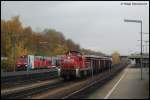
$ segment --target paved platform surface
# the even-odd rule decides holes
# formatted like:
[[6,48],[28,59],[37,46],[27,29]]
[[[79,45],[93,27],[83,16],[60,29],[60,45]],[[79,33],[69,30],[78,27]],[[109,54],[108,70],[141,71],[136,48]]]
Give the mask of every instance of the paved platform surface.
[[147,69],[143,68],[143,80],[141,80],[141,69],[139,68],[133,68],[129,66],[125,69],[115,77],[103,86],[98,89],[87,97],[89,99],[149,99],[149,69],[145,70]]

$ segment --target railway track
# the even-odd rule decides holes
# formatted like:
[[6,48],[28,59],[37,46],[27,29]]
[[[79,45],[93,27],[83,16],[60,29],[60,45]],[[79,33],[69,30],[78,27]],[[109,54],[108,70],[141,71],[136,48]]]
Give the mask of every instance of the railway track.
[[66,87],[57,88],[53,90],[49,90],[47,93],[43,93],[39,95],[39,94],[32,96],[31,99],[61,99],[59,98],[64,99],[72,98],[74,95],[78,94],[77,96],[78,98],[78,95],[82,93],[82,91],[87,89],[92,86],[100,82],[101,83],[103,83],[107,81],[112,77],[115,76],[116,72],[117,72],[124,68],[125,67],[122,67],[118,68],[112,69],[114,70],[110,73],[109,71],[105,71],[104,73],[97,75],[96,76],[87,78],[88,79],[81,80],[75,83],[68,85],[64,86]]
[[1,79],[1,89],[6,89],[10,88],[14,87],[12,88],[20,86],[27,84],[30,84],[41,81],[53,79],[58,77],[57,70],[52,70],[48,72],[38,73],[30,74],[28,73],[20,75],[8,76],[2,76]]
[[39,91],[44,90],[48,87],[50,88],[48,89],[53,88],[60,85],[62,82],[63,81],[56,79],[52,79],[54,80],[50,80],[41,82],[28,85],[26,85],[19,87],[11,89],[9,89],[1,90],[1,95],[3,99],[13,99],[24,98],[33,94],[36,93],[41,92]]
[[78,93],[79,93],[84,90],[90,87],[99,82],[101,82],[105,80],[105,81],[109,79],[109,77],[113,76],[114,75],[122,69],[125,67],[116,67],[112,69],[110,73],[109,70],[106,71],[100,74],[96,75],[92,77],[89,77],[85,79],[76,80],[72,81],[67,81],[65,82],[60,80],[57,84],[57,82],[52,84],[51,83],[43,85],[42,86],[30,89],[27,89],[17,93],[18,92],[14,93],[11,93],[6,95],[2,95],[2,98],[11,98],[16,99],[25,98],[30,99],[28,98],[37,99],[45,99],[49,98],[47,99],[56,98],[63,98],[61,99],[69,98]]

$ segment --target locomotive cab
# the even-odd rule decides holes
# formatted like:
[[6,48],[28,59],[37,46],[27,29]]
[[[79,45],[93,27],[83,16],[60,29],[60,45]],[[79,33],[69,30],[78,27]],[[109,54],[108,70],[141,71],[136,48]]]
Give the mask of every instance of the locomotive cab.
[[27,60],[27,56],[25,55],[23,56],[21,56],[17,58],[16,65],[16,69],[17,71],[22,70],[26,70],[27,68],[27,64],[28,64]]
[[62,57],[60,69],[59,67],[58,71],[58,75],[64,78],[65,80],[65,78],[69,78],[80,77],[80,70],[85,67],[85,61],[83,60],[85,60],[83,56],[80,52],[74,51],[70,51],[68,52],[63,56],[65,57]]

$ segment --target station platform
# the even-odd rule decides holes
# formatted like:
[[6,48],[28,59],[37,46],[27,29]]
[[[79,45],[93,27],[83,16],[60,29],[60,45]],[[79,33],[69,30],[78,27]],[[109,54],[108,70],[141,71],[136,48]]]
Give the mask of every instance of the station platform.
[[126,68],[111,80],[88,96],[87,99],[149,99],[149,68],[142,68],[143,76],[141,81],[141,70],[142,69],[130,66],[129,66]]

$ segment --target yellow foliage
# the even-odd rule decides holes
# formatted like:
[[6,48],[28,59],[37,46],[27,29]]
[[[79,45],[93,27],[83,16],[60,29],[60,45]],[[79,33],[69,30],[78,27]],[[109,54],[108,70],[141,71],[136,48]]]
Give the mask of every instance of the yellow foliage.
[[7,21],[7,28],[8,30],[7,31],[14,34],[14,33],[18,34],[22,33],[22,29],[23,30],[21,22],[19,20],[19,16],[14,16],[16,17],[12,17],[12,20]]
[[23,55],[27,55],[28,53],[28,51],[25,47],[24,49],[24,45],[23,42],[18,42],[20,43],[16,43],[15,47],[12,47],[10,54],[8,56],[8,66],[9,64],[8,68],[5,68],[10,71],[14,71],[16,67],[16,59],[21,56]]
[[118,52],[114,52],[112,55],[112,63],[115,64],[119,64],[120,62],[120,54]]
[[16,44],[16,53],[17,57],[24,55],[27,55],[28,54],[28,50],[25,48],[24,47],[23,42],[20,42]]
[[[34,32],[31,27],[23,27],[21,21],[19,20],[19,16],[14,16],[16,17],[13,17],[9,20],[6,21],[1,19],[1,54],[4,56],[8,57],[8,63],[11,70],[15,70],[16,58],[23,55],[27,55],[31,54],[36,55],[41,55],[52,56],[59,55],[63,54],[69,50],[80,50],[80,46],[76,44],[70,39],[66,40],[62,32],[56,32],[58,31],[51,29],[46,29],[42,32]],[[49,42],[46,44],[41,44],[38,42],[42,41]]]
[[57,55],[64,54],[67,50],[68,52],[68,49],[66,45],[58,45],[54,50],[54,54]]

